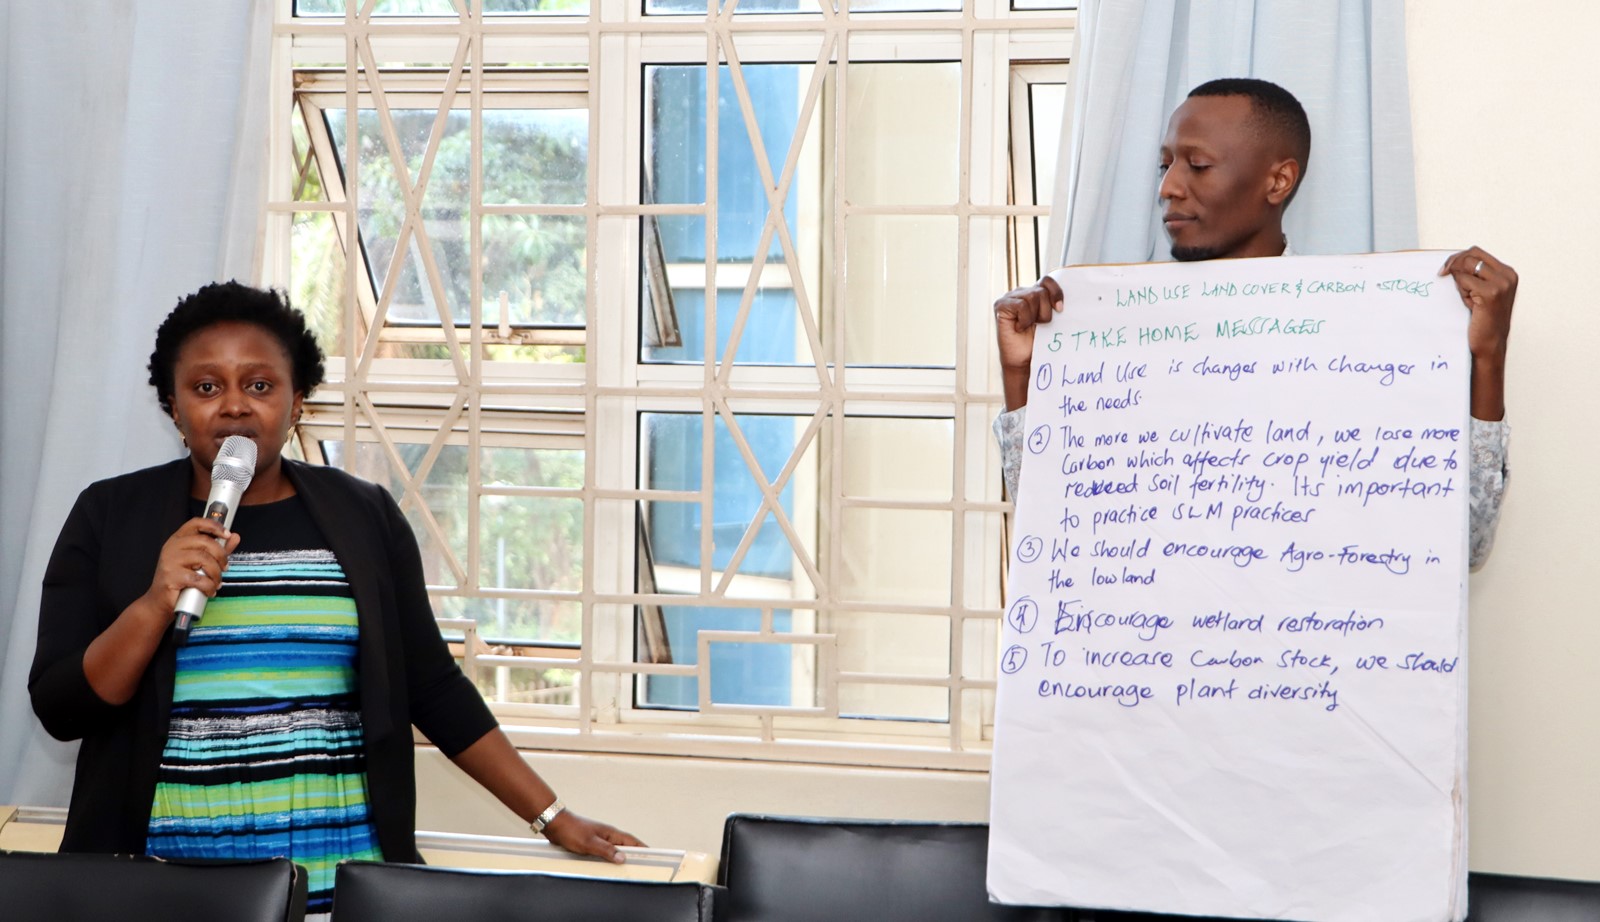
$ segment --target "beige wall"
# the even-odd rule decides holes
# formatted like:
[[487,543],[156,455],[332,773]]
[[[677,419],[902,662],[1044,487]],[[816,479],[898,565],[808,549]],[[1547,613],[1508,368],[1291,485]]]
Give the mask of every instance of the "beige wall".
[[1472,583],[1470,753],[1471,864],[1476,870],[1600,880],[1600,566],[1600,491],[1594,476],[1600,454],[1600,385],[1595,354],[1600,344],[1600,306],[1593,274],[1600,248],[1600,185],[1595,156],[1600,149],[1599,59],[1600,5],[1590,0],[1550,0],[1517,4],[1479,0],[1411,0],[1407,3],[1421,244],[1430,247],[1481,246],[1512,264],[1521,275],[1508,371],[1508,411],[1515,430],[1511,459],[1513,474],[1495,552]]
[[[1471,837],[1474,870],[1600,880],[1600,607],[1595,591],[1600,579],[1600,490],[1592,473],[1600,462],[1600,296],[1592,276],[1600,249],[1600,98],[1595,89],[1600,70],[1600,2],[1571,0],[1508,4],[1486,0],[1407,0],[1421,244],[1446,249],[1477,243],[1514,265],[1522,275],[1509,376],[1514,475],[1496,550],[1472,584]],[[539,753],[530,757],[576,809],[627,826],[655,845],[716,853],[724,814],[736,810],[831,815],[983,820],[987,810],[987,780],[974,775]],[[515,835],[522,828],[435,753],[424,749],[419,761],[421,827]]]
[[[723,820],[732,811],[821,816],[987,821],[988,777],[974,773],[863,769],[656,757],[531,753],[526,756],[574,810],[628,829],[652,846],[702,852],[714,857],[720,850]],[[417,823],[420,829],[511,836],[529,836],[527,828],[434,749],[419,748],[417,763],[419,798]]]

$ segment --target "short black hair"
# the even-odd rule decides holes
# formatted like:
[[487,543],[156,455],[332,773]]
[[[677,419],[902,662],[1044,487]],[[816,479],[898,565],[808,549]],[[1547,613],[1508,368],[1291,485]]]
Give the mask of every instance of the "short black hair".
[[1190,98],[1241,96],[1250,99],[1257,128],[1280,138],[1288,147],[1290,152],[1299,162],[1302,181],[1306,170],[1311,148],[1311,131],[1308,118],[1302,105],[1292,93],[1277,84],[1256,78],[1223,78],[1209,81],[1196,87],[1188,94]]
[[303,315],[292,307],[283,293],[273,289],[259,289],[233,281],[209,284],[180,300],[158,328],[154,348],[149,361],[149,383],[154,386],[163,412],[171,416],[175,385],[175,363],[180,348],[190,336],[219,322],[244,322],[259,326],[277,338],[291,361],[293,385],[296,391],[308,396],[324,379],[324,356]]

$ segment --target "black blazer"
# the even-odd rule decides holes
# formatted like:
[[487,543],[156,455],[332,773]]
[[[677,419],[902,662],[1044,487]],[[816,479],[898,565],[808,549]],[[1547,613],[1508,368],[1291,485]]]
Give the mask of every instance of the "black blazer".
[[[82,739],[62,851],[143,853],[160,758],[166,739],[175,678],[175,647],[164,638],[132,699],[119,707],[104,702],[89,686],[81,663],[88,644],[149,587],[163,543],[187,518],[192,464],[187,458],[95,483],[81,493],[60,534],[45,573],[36,653],[28,681],[33,707],[47,731],[60,740]],[[359,624],[358,681],[364,730],[370,808],[383,856],[389,861],[417,861],[412,724],[448,756],[455,756],[497,725],[479,693],[456,666],[433,620],[415,537],[393,498],[382,488],[336,469],[283,459],[284,469],[346,573],[356,605]]]

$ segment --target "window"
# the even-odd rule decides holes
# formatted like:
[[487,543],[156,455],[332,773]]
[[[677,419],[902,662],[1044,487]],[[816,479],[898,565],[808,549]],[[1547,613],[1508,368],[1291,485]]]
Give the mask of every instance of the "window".
[[1072,15],[953,0],[881,0],[822,10],[811,0],[752,0],[717,11],[681,0],[366,0],[300,0],[280,15],[267,273],[311,318],[330,357],[328,382],[309,403],[298,446],[304,455],[388,485],[416,531],[441,627],[518,742],[610,750],[980,769],[986,767],[1001,589],[1003,505],[990,423],[1000,404],[988,302],[1020,279],[1036,277],[1063,91]]

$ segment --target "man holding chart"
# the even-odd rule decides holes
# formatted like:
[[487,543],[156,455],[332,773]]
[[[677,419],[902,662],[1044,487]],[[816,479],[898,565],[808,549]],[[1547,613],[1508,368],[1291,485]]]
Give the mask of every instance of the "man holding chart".
[[[1175,264],[1075,267],[1000,297],[994,305],[1007,408],[997,421],[1013,498],[1025,455],[1031,495],[1017,505],[1007,606],[1000,626],[988,889],[999,903],[1322,922],[1462,920],[1466,909],[1466,570],[1489,550],[1505,479],[1504,364],[1517,275],[1483,250],[1290,258],[1282,217],[1306,170],[1312,134],[1303,108],[1288,91],[1258,79],[1227,79],[1198,86],[1172,115],[1160,147],[1160,197]],[[1470,492],[1469,522],[1461,521],[1460,490]]]
[[[1211,81],[1196,88],[1172,115],[1160,152],[1162,178],[1159,192],[1174,260],[1182,261],[1291,255],[1282,227],[1283,212],[1299,186],[1310,152],[1310,127],[1302,106],[1289,91],[1263,80],[1234,78]],[[1504,421],[1504,366],[1518,276],[1512,268],[1476,246],[1449,256],[1438,273],[1451,276],[1470,315],[1467,338],[1471,356],[1470,567],[1479,566],[1491,547],[1506,477],[1505,458],[1509,430]],[[1063,294],[1054,280],[1047,277],[1034,284],[1005,293],[994,304],[1006,408],[994,425],[1001,443],[1007,491],[1015,500],[1022,453],[1025,408],[1030,380],[1035,327],[1061,309]]]

